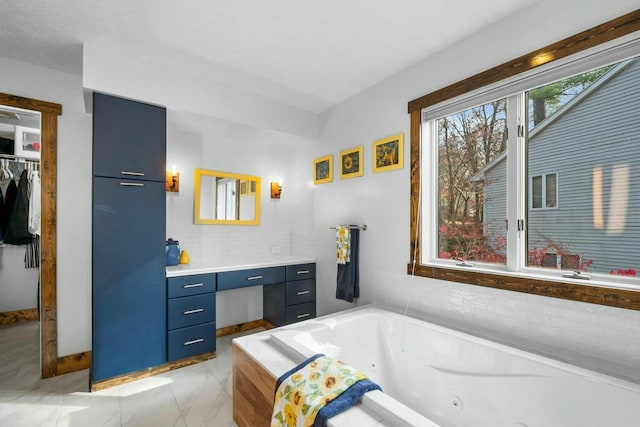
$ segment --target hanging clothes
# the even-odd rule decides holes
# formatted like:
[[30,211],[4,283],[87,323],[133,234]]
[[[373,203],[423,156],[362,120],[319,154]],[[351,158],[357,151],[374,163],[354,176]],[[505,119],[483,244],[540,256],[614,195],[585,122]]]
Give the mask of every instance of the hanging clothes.
[[0,214],[0,231],[3,237],[6,237],[6,232],[7,228],[11,215],[15,202],[18,190],[17,184],[13,178],[9,183],[7,189],[5,193],[4,202],[4,207]]
[[39,174],[38,170],[34,167],[29,174],[29,191],[30,189],[29,200],[28,231],[33,235],[33,241],[25,248],[25,269],[39,268],[40,264],[40,222],[41,200],[41,188]]
[[[4,199],[2,189],[0,189],[0,216],[1,216],[4,209]],[[0,230],[0,243],[3,239],[3,233],[1,227]]]
[[25,262],[25,269],[39,268],[40,264],[40,236],[34,235],[31,243],[26,246],[25,251],[24,264]]
[[32,242],[32,236],[29,232],[28,228],[29,210],[29,193],[28,172],[25,168],[21,174],[14,205],[11,210],[9,219],[4,237],[4,243],[8,244],[19,245],[28,244]]
[[28,215],[28,229],[29,233],[40,236],[41,232],[40,226],[41,210],[41,185],[38,171],[34,169],[30,174],[29,182],[30,184],[30,189]]

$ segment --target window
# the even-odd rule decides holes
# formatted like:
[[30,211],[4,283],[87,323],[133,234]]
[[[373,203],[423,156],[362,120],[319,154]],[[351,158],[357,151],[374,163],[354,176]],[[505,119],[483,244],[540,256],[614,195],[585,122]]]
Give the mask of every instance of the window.
[[498,160],[504,158],[507,144],[506,129],[506,99],[501,99],[451,115],[436,120],[438,152],[438,186],[439,202],[438,215],[439,257],[457,260],[486,262],[504,264],[506,237],[504,231],[504,218],[506,218],[506,195],[500,191],[484,191],[488,180],[504,182],[506,169],[503,164],[498,164]]
[[[432,260],[454,260],[467,266],[470,261],[506,265],[510,256],[523,261],[511,264],[509,270],[548,266],[604,274],[640,266],[640,232],[632,224],[640,222],[640,169],[631,166],[640,164],[640,122],[636,117],[640,106],[640,57],[634,57],[614,64],[548,83],[544,85],[441,117],[425,120],[425,127],[435,130],[435,134],[424,133],[423,144],[437,145],[437,166],[433,172],[436,185],[432,202],[438,206],[438,249],[432,253]],[[557,254],[557,262],[541,261],[547,253]],[[508,235],[508,223],[519,225],[518,233]],[[528,199],[529,210],[524,212],[518,209]],[[518,182],[530,182],[529,188],[518,187]],[[558,201],[558,194],[566,195],[561,207]],[[528,121],[527,132],[517,127]],[[542,173],[550,169],[560,172]]]
[[581,261],[580,256],[576,255],[559,254],[552,252],[543,252],[541,255],[540,266],[542,267],[558,269],[568,269],[573,270],[578,269]]
[[531,177],[530,193],[531,197],[530,205],[531,209],[553,208],[557,208],[557,174],[553,174],[539,175]]
[[[608,45],[599,52],[570,57],[575,51],[575,43],[590,40],[593,44],[582,49],[592,48],[604,42],[581,34],[552,45],[558,63],[521,76],[512,70],[523,64],[533,64],[543,49],[440,90],[408,103],[412,119],[412,163],[418,158],[418,167],[412,169],[412,262],[408,267],[411,274],[609,305],[640,309],[639,282],[634,277],[640,262],[640,232],[634,225],[640,222],[640,124],[636,117],[640,104],[640,39],[636,34],[616,46]],[[629,25],[627,34],[640,30],[640,22],[632,16],[625,16],[590,30],[599,37],[606,26]],[[494,76],[510,74],[515,78],[499,81]],[[590,279],[588,287],[582,284],[583,279]]]

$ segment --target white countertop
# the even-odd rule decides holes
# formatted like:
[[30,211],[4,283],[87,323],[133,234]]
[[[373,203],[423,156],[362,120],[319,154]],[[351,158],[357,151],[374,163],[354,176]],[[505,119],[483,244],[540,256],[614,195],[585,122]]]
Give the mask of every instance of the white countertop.
[[233,260],[228,259],[220,260],[213,260],[205,262],[184,264],[166,267],[166,277],[175,277],[188,275],[212,273],[250,269],[257,268],[272,267],[311,263],[315,263],[317,259],[313,257],[295,256],[273,256],[275,257],[264,258]]

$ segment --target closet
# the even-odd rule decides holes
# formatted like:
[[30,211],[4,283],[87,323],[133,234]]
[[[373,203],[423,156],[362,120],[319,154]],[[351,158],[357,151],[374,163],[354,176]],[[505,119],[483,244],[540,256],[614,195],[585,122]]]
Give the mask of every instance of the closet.
[[[39,280],[40,253],[39,246],[40,222],[40,113],[6,106],[0,106],[0,324],[4,328],[16,326],[18,322],[39,320]],[[32,348],[35,355],[39,353],[39,341],[34,341]],[[0,353],[0,361],[4,357]]]

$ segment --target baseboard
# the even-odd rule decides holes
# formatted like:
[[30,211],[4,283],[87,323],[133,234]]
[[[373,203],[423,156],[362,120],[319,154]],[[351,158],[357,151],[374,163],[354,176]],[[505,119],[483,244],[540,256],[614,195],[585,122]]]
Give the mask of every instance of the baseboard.
[[39,317],[37,308],[26,309],[6,312],[0,312],[0,325],[4,325],[11,324],[19,322],[28,321],[39,320]]
[[91,364],[91,351],[82,352],[74,354],[60,357],[57,358],[56,371],[56,375],[61,375],[86,369],[89,369]]
[[116,377],[105,380],[90,383],[90,391],[94,392],[126,383],[149,377],[167,372],[187,366],[205,361],[216,357],[216,351],[195,356],[179,360],[180,361],[171,362],[155,367]]
[[[137,380],[156,375],[208,360],[216,357],[216,351],[164,364],[159,366],[112,378],[96,382],[90,384],[90,389],[92,392],[101,390]],[[91,351],[85,352],[58,358],[58,375],[84,369],[89,368],[91,363]],[[220,337],[258,328],[273,329],[275,326],[263,319],[252,321],[220,328],[216,330],[216,336]]]
[[245,331],[262,327],[266,329],[272,329],[275,327],[270,323],[263,319],[260,319],[252,321],[220,328],[216,330],[216,336],[219,337],[234,334]]

